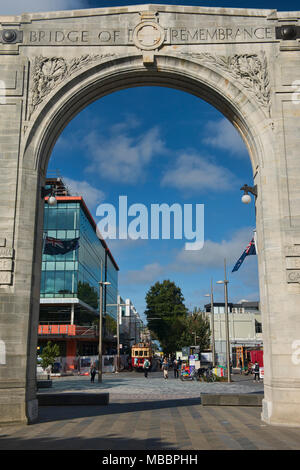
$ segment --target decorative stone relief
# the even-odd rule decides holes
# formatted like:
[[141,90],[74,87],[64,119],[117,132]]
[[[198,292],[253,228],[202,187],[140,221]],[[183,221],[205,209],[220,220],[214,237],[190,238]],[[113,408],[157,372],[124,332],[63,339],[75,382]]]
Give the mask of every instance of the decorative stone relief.
[[61,57],[47,57],[39,56],[35,58],[33,65],[31,80],[32,83],[30,91],[30,96],[28,117],[28,121],[32,114],[38,106],[51,91],[66,79],[76,72],[94,62],[100,61],[104,59],[116,55],[114,54],[102,54],[93,55],[87,54],[80,57],[68,60]]
[[148,50],[146,51],[158,49],[163,43],[165,38],[165,33],[163,28],[159,24],[154,21],[143,21],[138,24],[135,28],[133,32],[133,41],[136,46],[137,47],[142,50]]
[[9,247],[6,247],[6,239],[4,238],[0,238],[0,286],[3,285],[10,285],[12,282],[13,263],[14,249]]
[[296,245],[287,246],[286,249],[286,260],[287,278],[287,282],[290,283],[300,283],[300,245]]
[[267,63],[267,60],[264,52],[262,53],[260,58],[257,54],[237,54],[229,56],[214,55],[209,53],[188,53],[183,52],[182,54],[196,59],[201,62],[220,68],[231,75],[235,79],[239,81],[255,98],[258,103],[270,110],[270,87]]

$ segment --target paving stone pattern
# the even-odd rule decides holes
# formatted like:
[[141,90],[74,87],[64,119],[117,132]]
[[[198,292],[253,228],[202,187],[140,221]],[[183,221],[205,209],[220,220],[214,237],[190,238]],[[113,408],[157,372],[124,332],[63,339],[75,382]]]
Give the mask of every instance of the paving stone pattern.
[[263,391],[263,384],[254,384],[251,378],[234,377],[233,384],[186,382],[182,382],[171,377],[165,381],[160,373],[150,374],[149,379],[145,379],[142,374],[121,374],[116,375],[110,374],[104,375],[102,384],[91,384],[89,377],[59,378],[53,380],[53,387],[47,390],[43,389],[39,393],[50,393],[80,391],[98,393],[110,391],[110,402],[108,406],[40,406],[38,422],[32,425],[4,426],[0,427],[0,449],[15,450],[112,450],[259,450],[292,450],[300,448],[300,428],[281,427],[264,424],[261,420],[261,407],[217,406],[202,407],[200,399],[200,392],[253,393]]

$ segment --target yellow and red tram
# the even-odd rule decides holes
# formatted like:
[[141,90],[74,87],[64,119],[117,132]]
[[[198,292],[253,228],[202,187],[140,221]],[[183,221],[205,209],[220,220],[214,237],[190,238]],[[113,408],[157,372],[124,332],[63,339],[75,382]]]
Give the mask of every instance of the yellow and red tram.
[[138,343],[134,345],[133,345],[131,349],[131,355],[132,367],[136,370],[142,369],[145,360],[148,359],[150,363],[151,366],[152,363],[152,359],[153,355],[151,345],[147,343]]

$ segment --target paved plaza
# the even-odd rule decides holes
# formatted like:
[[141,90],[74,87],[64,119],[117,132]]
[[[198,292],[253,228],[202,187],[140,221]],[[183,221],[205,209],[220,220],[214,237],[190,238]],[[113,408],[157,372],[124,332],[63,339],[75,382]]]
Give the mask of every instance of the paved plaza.
[[52,388],[39,390],[40,394],[62,392],[110,392],[110,403],[106,406],[40,406],[38,421],[33,425],[4,426],[0,427],[0,449],[15,450],[127,450],[288,450],[300,448],[300,428],[292,428],[266,425],[260,420],[261,407],[217,406],[201,406],[200,393],[263,393],[263,383],[253,383],[252,377],[243,377],[233,374],[233,383],[212,383],[184,382],[174,379],[170,370],[169,380],[164,380],[160,372],[150,374],[147,380],[142,374],[136,373],[104,374],[102,384],[91,384],[89,377],[67,377],[54,378]]
[[103,382],[99,384],[96,377],[94,385],[91,383],[89,377],[66,377],[54,378],[52,388],[48,389],[40,389],[38,393],[75,392],[103,392],[110,394],[110,401],[117,399],[134,399],[143,400],[199,398],[201,393],[244,393],[263,392],[263,382],[257,383],[253,383],[253,377],[243,376],[236,374],[232,374],[233,383],[221,382],[209,383],[194,381],[182,381],[179,379],[174,379],[173,370],[170,370],[168,380],[164,380],[162,372],[157,372],[149,373],[146,379],[142,372],[122,372],[118,374],[108,373],[103,375]]

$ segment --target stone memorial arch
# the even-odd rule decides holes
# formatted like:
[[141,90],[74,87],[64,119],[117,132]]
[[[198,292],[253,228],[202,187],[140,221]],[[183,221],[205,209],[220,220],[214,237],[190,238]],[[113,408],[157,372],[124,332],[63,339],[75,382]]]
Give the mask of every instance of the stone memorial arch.
[[274,10],[235,9],[150,5],[41,13],[25,13],[19,16],[0,16],[0,175],[1,181],[0,208],[0,339],[2,351],[0,365],[0,422],[33,422],[38,416],[36,392],[36,355],[41,259],[43,204],[41,193],[52,148],[61,132],[70,120],[88,104],[105,95],[123,88],[146,85],[173,87],[193,94],[209,102],[224,114],[238,129],[248,149],[253,169],[253,181],[248,183],[257,187],[256,207],[260,294],[263,325],[265,375],[262,420],[271,424],[300,426],[300,12],[279,12]]

